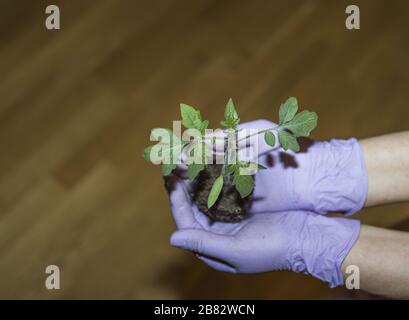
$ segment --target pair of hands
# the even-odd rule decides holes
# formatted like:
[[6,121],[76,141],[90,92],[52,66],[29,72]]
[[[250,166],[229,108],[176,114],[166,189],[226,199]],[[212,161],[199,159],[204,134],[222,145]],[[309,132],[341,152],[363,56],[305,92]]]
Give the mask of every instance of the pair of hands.
[[[367,175],[362,152],[356,139],[344,140],[332,140],[328,142],[317,142],[305,141],[300,153],[285,152],[281,149],[273,149],[265,143],[261,134],[258,139],[259,163],[269,169],[260,171],[255,176],[256,182],[248,218],[238,223],[211,222],[192,202],[189,195],[190,185],[188,180],[176,175],[167,178],[167,186],[170,193],[170,202],[173,216],[178,230],[171,236],[171,245],[195,252],[198,258],[217,270],[235,273],[251,273],[282,270],[307,273],[329,283],[331,287],[343,284],[341,264],[359,236],[360,223],[354,220],[339,218],[329,218],[322,216],[328,212],[340,212],[351,214],[363,208],[367,192]],[[264,119],[242,124],[239,128],[251,128],[260,130],[271,128],[274,124]]]

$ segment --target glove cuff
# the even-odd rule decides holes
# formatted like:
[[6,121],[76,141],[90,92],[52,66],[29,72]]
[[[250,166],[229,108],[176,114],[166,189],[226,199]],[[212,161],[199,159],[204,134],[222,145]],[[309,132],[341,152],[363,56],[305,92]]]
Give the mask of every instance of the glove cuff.
[[317,179],[314,183],[311,196],[314,198],[313,203],[315,204],[313,210],[318,213],[323,214],[330,212],[341,212],[350,215],[360,210],[364,205],[366,200],[368,188],[368,183],[367,170],[363,153],[358,141],[354,138],[346,140],[332,140],[329,142],[324,142],[320,147],[327,149],[325,152],[321,151],[321,154],[326,154],[326,158],[314,159],[315,163],[311,165],[319,165],[326,169],[323,175],[326,178]]
[[296,272],[303,272],[328,283],[331,288],[345,284],[341,267],[344,260],[358,239],[360,231],[360,222],[356,220],[341,218],[330,218],[314,214],[308,216],[300,235],[299,242],[300,251],[291,269]]

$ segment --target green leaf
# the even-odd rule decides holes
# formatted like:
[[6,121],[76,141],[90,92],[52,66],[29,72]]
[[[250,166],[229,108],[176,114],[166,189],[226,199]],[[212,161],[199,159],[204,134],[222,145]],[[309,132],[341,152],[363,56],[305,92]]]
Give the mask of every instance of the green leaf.
[[279,141],[284,150],[288,150],[289,149],[295,152],[299,152],[300,151],[300,147],[297,141],[296,137],[295,137],[291,134],[285,131],[279,131],[278,136]]
[[239,174],[243,174],[243,172],[244,172],[249,175],[253,175],[257,172],[261,170],[267,169],[267,168],[263,166],[253,162],[241,161],[239,164],[239,168],[241,169],[247,170],[245,171],[241,170],[236,173]]
[[252,191],[254,187],[254,181],[252,176],[250,175],[241,175],[236,173],[233,180],[233,184],[234,184],[241,197],[244,198],[249,195]]
[[304,110],[296,115],[291,121],[283,125],[282,127],[287,129],[291,131],[296,137],[305,136],[309,136],[310,132],[317,126],[318,117],[316,113],[315,112],[311,112],[307,110]]
[[232,98],[229,98],[228,102],[227,102],[224,115],[226,120],[231,121],[229,120],[234,120],[238,119],[238,115],[235,108],[234,104],[232,100]]
[[298,103],[296,98],[294,97],[290,97],[285,103],[280,106],[279,115],[279,124],[280,126],[288,122],[293,119],[298,110]]
[[151,157],[151,151],[153,147],[154,146],[149,146],[145,148],[144,147],[143,153],[143,157],[146,161],[151,162],[152,162]]
[[269,145],[273,147],[275,146],[276,140],[275,136],[271,131],[267,131],[264,136],[265,142]]
[[224,115],[225,119],[225,120],[221,122],[221,125],[225,128],[229,128],[236,129],[236,128],[240,121],[239,117],[237,113],[233,102],[231,98],[227,102]]
[[215,181],[209,194],[208,201],[208,208],[211,208],[217,200],[219,196],[223,186],[224,180],[222,179],[224,179],[223,175],[220,175]]
[[208,128],[209,122],[208,120],[205,120],[201,123],[199,131],[203,134],[204,134],[206,129]]
[[202,121],[202,118],[200,112],[191,106],[184,104],[180,104],[181,113],[182,119],[182,124],[188,129],[189,129],[193,128],[199,130],[203,135],[208,127],[210,121],[206,120]]
[[175,164],[162,164],[162,172],[164,176],[168,176],[175,168],[176,170],[177,165]]
[[204,170],[205,166],[204,164],[197,164],[193,163],[188,165],[188,176],[190,181],[193,181],[202,170]]
[[202,125],[202,121],[201,117],[200,112],[191,106],[190,106],[186,104],[180,104],[180,107],[182,119],[182,124],[187,128],[194,128],[198,130],[200,130]]

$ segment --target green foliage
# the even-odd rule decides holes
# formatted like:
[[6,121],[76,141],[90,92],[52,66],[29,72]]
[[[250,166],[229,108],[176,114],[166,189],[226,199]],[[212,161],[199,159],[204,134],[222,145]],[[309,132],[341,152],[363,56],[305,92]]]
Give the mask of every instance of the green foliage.
[[200,141],[196,141],[191,147],[189,151],[188,170],[188,176],[190,181],[193,181],[201,171],[205,169],[205,167],[208,163],[208,160],[212,153],[207,144],[201,139]]
[[264,138],[265,142],[270,146],[273,147],[275,146],[276,140],[275,136],[271,131],[267,131],[266,133],[265,131]]
[[298,103],[296,98],[290,97],[285,103],[281,105],[279,113],[279,124],[281,128],[287,130],[280,130],[278,133],[278,138],[280,143],[284,150],[291,150],[295,152],[300,152],[300,147],[296,137],[309,136],[311,131],[317,126],[318,117],[316,113],[305,110],[297,114],[298,108]]
[[159,141],[156,145],[146,147],[143,151],[143,156],[146,161],[151,162],[162,162],[162,173],[166,176],[170,174],[176,167],[175,161],[181,153],[184,145],[180,139],[169,129],[163,128],[156,128],[151,130],[151,139]]
[[285,103],[280,106],[279,115],[279,124],[280,126],[292,120],[297,112],[298,110],[298,102],[296,98],[292,97],[290,97]]
[[175,169],[176,169],[177,165],[175,164],[162,164],[162,172],[164,176],[166,176],[170,175],[171,172]]
[[243,169],[248,170],[244,172],[251,172],[249,171],[256,172],[262,170],[267,169],[267,168],[263,166],[256,163],[244,161],[240,161],[238,166],[236,170],[237,172],[239,169]]
[[238,171],[239,166],[236,164],[231,164],[227,166],[227,169],[226,169],[224,174],[227,176],[228,175],[230,175],[236,172],[237,169]]
[[201,142],[204,140],[199,140],[201,141],[192,142],[194,143],[190,146],[189,155],[189,161],[188,163],[204,164],[208,164],[208,160],[209,158],[212,154],[212,150],[210,150],[208,146],[205,142]]
[[210,192],[208,199],[208,208],[211,208],[217,200],[223,187],[224,179],[223,175],[220,175],[215,181]]
[[[151,140],[159,141],[156,145],[146,147],[143,151],[143,156],[146,161],[162,164],[162,172],[165,176],[170,174],[177,167],[176,160],[180,155],[184,148],[188,146],[188,178],[192,182],[208,164],[208,159],[212,156],[212,151],[203,139],[209,124],[208,120],[202,120],[200,112],[193,107],[182,103],[180,107],[183,126],[188,129],[197,129],[200,133],[200,137],[188,142],[181,141],[170,129],[156,128],[151,131]],[[279,107],[279,125],[259,132],[258,134],[264,133],[264,139],[266,144],[274,148],[278,139],[280,145],[285,151],[290,150],[294,152],[300,152],[300,147],[296,138],[310,135],[311,131],[317,126],[318,117],[316,113],[305,110],[298,113],[298,102],[296,98],[291,97]],[[221,193],[225,179],[230,179],[242,198],[246,197],[251,194],[254,188],[254,182],[253,175],[260,170],[268,169],[258,164],[237,159],[237,163],[225,164],[221,174],[215,181],[211,189],[208,199],[208,209],[215,204]],[[231,97],[225,106],[224,119],[221,123],[222,127],[227,129],[226,139],[236,134],[240,119]],[[236,153],[238,148],[236,140]],[[214,136],[211,143],[215,142]]]
[[188,129],[189,129],[193,128],[199,130],[203,135],[209,124],[208,120],[203,121],[200,112],[191,106],[190,106],[186,104],[180,104],[180,107],[182,119],[182,124]]
[[300,147],[297,141],[296,137],[289,133],[285,131],[279,131],[278,136],[279,141],[283,149],[286,151],[289,149],[295,152],[299,152],[300,148]]
[[252,176],[250,175],[244,175],[238,174],[236,173],[233,180],[233,183],[235,187],[240,194],[241,197],[244,198],[251,194],[252,191],[254,187],[254,181]]
[[151,157],[151,153],[153,146],[149,146],[145,148],[144,147],[143,153],[143,155],[142,153],[144,159],[149,162],[152,162]]
[[230,98],[227,103],[224,114],[225,120],[221,122],[222,127],[226,128],[235,129],[236,129],[238,124],[239,124],[240,120],[237,113],[233,102],[231,98]]
[[295,115],[295,116],[292,120],[282,125],[282,127],[289,130],[297,137],[305,136],[309,136],[311,131],[317,126],[318,117],[316,113],[315,112],[311,112],[307,110],[305,110]]
[[205,169],[205,165],[203,164],[199,164],[193,163],[188,165],[188,176],[190,181],[193,181],[201,171]]

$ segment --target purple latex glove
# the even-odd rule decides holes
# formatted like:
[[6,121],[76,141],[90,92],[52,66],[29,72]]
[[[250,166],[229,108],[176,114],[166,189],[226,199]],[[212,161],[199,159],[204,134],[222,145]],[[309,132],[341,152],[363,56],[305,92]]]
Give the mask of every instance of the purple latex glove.
[[170,194],[170,200],[173,216],[179,230],[174,233],[171,238],[171,245],[195,252],[200,259],[216,270],[234,273],[253,273],[284,270],[306,273],[329,283],[330,287],[335,287],[344,283],[341,268],[341,264],[358,238],[361,224],[355,220],[339,218],[329,218],[305,211],[299,211],[253,214],[239,223],[232,223],[212,222],[191,203],[188,190],[189,186],[187,181],[171,176],[167,181]]
[[[325,214],[329,212],[340,212],[348,214],[352,214],[360,210],[364,205],[367,194],[367,172],[364,157],[358,141],[354,138],[346,140],[314,141],[306,139],[301,140],[301,152],[295,153],[290,151],[284,152],[281,148],[273,151],[264,141],[263,135],[259,135],[259,163],[269,168],[257,173],[253,204],[251,210],[252,212],[277,211],[296,209],[310,210],[320,214]],[[243,127],[255,127],[261,130],[276,125],[266,119],[244,124]]]
[[[257,172],[255,179],[255,186],[252,203],[249,212],[255,213],[294,210],[309,210],[321,214],[325,214],[329,212],[340,212],[348,214],[352,214],[360,210],[364,205],[367,194],[367,172],[364,157],[359,144],[355,138],[346,140],[314,141],[306,139],[300,139],[301,151],[297,153],[286,151],[279,147],[278,138],[275,149],[265,143],[263,133],[250,143],[240,142],[239,147],[239,155],[242,160],[254,161],[249,154],[254,153],[252,149],[255,143],[258,142],[258,163],[268,168]],[[257,120],[239,125],[239,129],[255,129],[262,130],[275,127],[275,123],[265,120]],[[243,131],[239,131],[238,139],[248,135]],[[222,142],[220,142],[219,149],[223,150]]]

